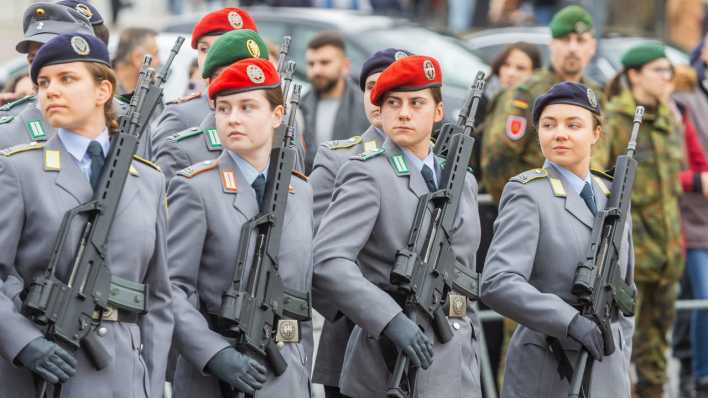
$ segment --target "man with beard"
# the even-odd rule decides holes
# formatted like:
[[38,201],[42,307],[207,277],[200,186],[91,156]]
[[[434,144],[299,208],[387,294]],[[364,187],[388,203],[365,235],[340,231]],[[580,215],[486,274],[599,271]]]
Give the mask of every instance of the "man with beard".
[[[525,170],[542,167],[544,158],[538,144],[538,135],[531,118],[531,106],[536,98],[560,81],[570,81],[582,83],[598,94],[603,90],[594,82],[583,75],[584,70],[594,55],[597,44],[592,31],[592,16],[584,9],[576,5],[563,8],[553,18],[550,24],[552,39],[550,45],[550,66],[537,72],[528,79],[507,90],[497,102],[495,107],[490,113],[491,120],[484,134],[482,157],[483,184],[498,204],[504,186],[510,178]],[[592,168],[604,171],[608,159],[607,138],[602,136],[593,149]],[[602,96],[599,102],[604,103]]]
[[368,128],[369,123],[363,110],[363,101],[362,94],[348,76],[350,69],[350,61],[346,56],[346,49],[343,37],[338,32],[326,31],[318,34],[308,43],[306,54],[307,75],[312,87],[310,91],[304,95],[300,103],[301,112],[304,122],[302,131],[306,154],[305,161],[306,173],[310,172],[317,149],[320,144],[327,141],[345,139],[360,133]]

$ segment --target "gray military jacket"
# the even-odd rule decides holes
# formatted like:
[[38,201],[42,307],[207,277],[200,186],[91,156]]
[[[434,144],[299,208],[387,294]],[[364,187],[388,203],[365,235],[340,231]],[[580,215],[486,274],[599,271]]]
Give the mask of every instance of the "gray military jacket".
[[29,95],[11,102],[9,102],[1,106],[0,107],[0,117],[10,116],[14,116],[18,114],[31,105],[36,101],[36,95]]
[[207,115],[211,110],[208,103],[208,96],[204,93],[194,93],[194,94],[166,103],[161,114],[157,118],[152,127],[150,139],[148,141],[148,153],[152,160],[157,151],[167,138],[177,133],[198,125]]
[[[405,248],[419,198],[429,191],[419,171],[408,166],[405,157],[394,143],[386,140],[380,150],[354,156],[342,166],[337,175],[331,204],[324,215],[315,238],[314,255],[313,301],[315,308],[329,320],[335,320],[340,312],[357,324],[348,341],[339,387],[343,394],[354,397],[384,397],[390,372],[384,360],[379,340],[385,327],[401,310],[401,306],[385,291],[393,288],[389,281],[389,275],[398,249]],[[434,342],[434,360],[430,369],[418,371],[418,385],[419,397],[481,397],[479,376],[478,343],[474,327],[479,327],[477,315],[469,305],[467,313],[463,318],[449,319],[455,335],[448,344],[440,344],[436,339],[429,324],[423,329]],[[456,259],[459,265],[475,269],[475,257],[480,239],[480,226],[477,205],[477,183],[472,175],[468,173],[454,229],[450,231]],[[440,176],[439,159],[436,165]]]
[[[56,129],[47,122],[39,109],[36,97],[32,96],[25,103],[20,112],[13,116],[0,116],[0,149],[22,144],[26,144],[32,142],[44,142],[56,135]],[[148,125],[146,128],[140,141],[138,149],[136,153],[144,158],[147,150],[147,138],[150,134]],[[113,106],[119,117],[125,115],[128,110],[128,104],[117,98],[113,98]]]
[[217,158],[221,153],[223,148],[218,136],[215,124],[215,116],[213,111],[209,111],[201,122],[198,127],[192,127],[172,135],[165,140],[157,147],[153,147],[153,160],[158,164],[165,175],[168,181],[180,170],[192,165],[200,162]]
[[[165,378],[165,364],[173,328],[173,319],[170,304],[172,297],[167,273],[166,244],[166,214],[163,176],[151,166],[135,161],[125,187],[110,234],[107,263],[112,275],[149,285],[146,314],[136,323],[103,321],[108,333],[101,338],[112,359],[110,365],[101,371],[94,370],[82,349],[75,354],[78,361],[77,374],[64,385],[63,397],[161,397]],[[66,211],[88,201],[92,195],[90,183],[56,135],[44,144],[31,144],[6,157],[0,156],[0,245],[0,372],[0,397],[30,397],[36,395],[32,373],[11,363],[30,341],[42,335],[36,325],[20,314],[20,295],[37,274],[45,271],[59,226]],[[77,221],[66,243],[66,257],[60,261],[56,275],[66,281],[81,232],[83,223]]]
[[[217,379],[205,373],[205,366],[214,355],[230,345],[224,337],[210,329],[200,307],[211,313],[219,312],[223,293],[232,282],[242,224],[254,217],[258,211],[255,193],[227,151],[217,159],[201,163],[179,173],[170,181],[168,200],[171,213],[180,216],[170,217],[168,243],[170,259],[170,273],[174,294],[173,306],[175,315],[175,344],[180,355],[175,376],[175,397],[221,397]],[[309,290],[312,276],[312,193],[307,183],[294,175],[291,181],[292,189],[287,202],[284,228],[279,257],[281,277],[287,287],[304,291]],[[255,397],[310,397],[309,366],[312,347],[312,328],[307,322],[301,327],[302,339],[300,343],[287,343],[280,349],[288,364],[287,372],[276,378],[269,372],[268,381]],[[235,178],[236,187],[228,185],[223,177],[229,175]]]
[[[508,182],[501,197],[499,215],[495,222],[495,232],[488,253],[480,285],[482,301],[497,312],[520,323],[512,338],[509,348],[502,397],[522,397],[527,398],[568,397],[568,382],[559,376],[557,362],[549,348],[545,337],[552,336],[559,339],[571,364],[575,363],[580,345],[567,335],[568,326],[578,312],[573,306],[577,301],[571,291],[577,264],[585,258],[594,218],[584,201],[562,178],[554,168],[526,171]],[[591,390],[593,397],[629,397],[629,363],[633,330],[633,318],[627,318],[619,314],[619,320],[612,325],[617,349],[614,354],[594,363]],[[629,217],[620,256],[622,274],[633,280],[634,257],[631,242],[631,221]],[[604,208],[609,185],[605,179],[593,175],[593,188],[598,209]]]
[[[315,157],[313,167],[309,180],[313,190],[315,231],[330,203],[336,175],[340,168],[352,155],[359,154],[366,150],[375,149],[380,147],[385,138],[382,132],[371,125],[361,136],[355,136],[347,140],[331,141],[321,144]],[[332,322],[325,320],[319,342],[319,347],[313,371],[313,382],[331,386],[338,386],[346,345],[353,326],[352,322],[345,317]]]

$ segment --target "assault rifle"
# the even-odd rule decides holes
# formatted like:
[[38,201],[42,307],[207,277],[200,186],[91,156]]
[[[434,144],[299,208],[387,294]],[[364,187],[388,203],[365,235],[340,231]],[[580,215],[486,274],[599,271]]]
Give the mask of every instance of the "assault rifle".
[[[450,140],[445,165],[442,171],[441,189],[424,195],[420,197],[406,247],[397,251],[394,266],[390,276],[391,283],[405,295],[404,313],[416,323],[417,314],[421,312],[432,324],[436,336],[443,344],[452,340],[453,334],[444,311],[445,307],[458,305],[461,303],[449,303],[448,294],[454,291],[463,295],[462,300],[477,299],[477,288],[474,270],[466,270],[456,265],[455,255],[451,247],[450,238],[465,183],[467,168],[472,152],[475,140],[472,136],[475,117],[484,88],[484,74],[479,72],[474,83],[474,87],[468,100],[470,105],[464,117],[465,123],[461,125],[449,125]],[[387,393],[387,397],[404,398],[415,391],[415,369],[410,369],[408,357],[399,351]],[[410,378],[408,392],[401,386],[403,375],[407,370]],[[429,220],[428,227],[424,227]],[[461,305],[466,307],[466,302]]]
[[[616,162],[610,196],[604,209],[599,211],[595,217],[591,238],[586,257],[577,267],[572,292],[578,299],[582,316],[586,316],[595,321],[602,332],[604,343],[604,355],[610,355],[616,350],[611,325],[613,316],[620,310],[625,316],[634,316],[635,292],[620,273],[619,259],[621,246],[625,233],[625,223],[628,216],[632,190],[638,162],[634,159],[637,138],[644,113],[644,107],[638,106],[635,111],[633,126],[626,154],[618,157]],[[587,350],[582,349],[577,361],[570,385],[569,398],[575,398],[582,396],[588,398],[592,367],[592,361]]]

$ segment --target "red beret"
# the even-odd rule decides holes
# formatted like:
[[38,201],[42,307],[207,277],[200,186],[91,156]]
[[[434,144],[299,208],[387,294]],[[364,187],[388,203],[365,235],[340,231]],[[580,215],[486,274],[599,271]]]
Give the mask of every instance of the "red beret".
[[192,31],[192,40],[191,45],[193,49],[197,48],[198,40],[202,37],[209,34],[219,34],[234,30],[247,29],[257,31],[257,27],[253,18],[243,9],[235,8],[224,8],[207,14],[201,18]]
[[270,61],[258,58],[247,58],[234,63],[230,65],[219,74],[217,78],[212,81],[208,88],[209,99],[214,99],[218,94],[225,95],[254,90],[275,88],[280,86],[280,77],[272,63]]
[[434,57],[426,56],[413,55],[401,58],[393,63],[385,69],[379,77],[371,93],[370,98],[371,102],[376,105],[380,105],[383,97],[386,92],[393,91],[415,91],[427,88],[440,87],[442,84],[442,75],[440,65]]

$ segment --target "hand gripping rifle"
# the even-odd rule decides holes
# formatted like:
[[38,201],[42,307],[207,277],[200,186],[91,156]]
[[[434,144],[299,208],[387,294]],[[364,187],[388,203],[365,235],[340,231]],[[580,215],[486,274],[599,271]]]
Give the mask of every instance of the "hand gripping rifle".
[[[450,127],[450,144],[441,178],[441,189],[424,195],[420,197],[406,247],[397,251],[394,266],[390,276],[391,283],[405,295],[404,312],[415,323],[417,313],[421,313],[432,322],[435,335],[443,344],[449,342],[454,336],[443,310],[448,304],[448,294],[454,290],[471,299],[477,299],[476,279],[473,275],[474,270],[465,270],[458,266],[451,245],[451,233],[465,183],[468,163],[470,159],[475,140],[472,136],[475,117],[484,88],[484,73],[477,75],[471,95],[470,106],[465,117],[465,124],[461,126],[455,125]],[[386,396],[394,398],[405,398],[414,391],[414,372],[409,369],[409,359],[403,352],[399,351]],[[401,385],[404,371],[408,371],[410,382],[408,393]]]
[[[278,129],[276,144],[271,151],[267,183],[261,212],[242,226],[233,281],[222,297],[220,312],[216,317],[216,330],[223,335],[235,340],[234,345],[237,350],[267,364],[277,377],[286,372],[287,364],[280,352],[275,340],[282,321],[286,327],[289,320],[305,321],[310,319],[311,300],[309,292],[300,292],[286,288],[279,273],[278,257],[284,224],[285,212],[296,151],[293,145],[295,116],[300,95],[300,85],[294,85],[288,109],[287,124]],[[226,397],[236,394],[231,388],[221,383],[222,395]],[[241,280],[244,272],[249,272],[244,285]],[[249,254],[253,254],[249,268],[246,263]],[[289,329],[286,334],[297,335],[297,330]],[[255,248],[251,251],[251,238],[255,237]]]
[[[122,120],[118,133],[112,139],[109,153],[97,187],[90,201],[67,211],[64,216],[52,250],[48,268],[32,281],[23,304],[23,312],[42,329],[46,338],[73,353],[82,347],[93,366],[99,371],[110,363],[110,354],[106,351],[96,333],[104,314],[110,310],[121,310],[144,314],[146,307],[147,287],[142,284],[112,276],[107,263],[107,246],[111,228],[140,137],[162,91],[163,76],[167,73],[173,58],[173,54],[155,79],[153,69],[149,68],[152,59],[147,55],[140,71],[136,93],[131,99],[127,114]],[[80,216],[87,218],[79,242],[76,248],[70,275],[66,283],[56,276],[56,271],[65,251],[65,242],[69,237],[74,219]],[[184,40],[181,36],[172,52],[176,53]],[[47,386],[45,381],[40,388],[40,396],[44,395]],[[61,385],[55,388],[55,396],[61,396]]]
[[[619,257],[631,200],[631,194],[636,172],[637,162],[634,158],[638,133],[644,114],[644,107],[638,106],[635,111],[632,131],[626,154],[618,157],[616,162],[610,197],[605,208],[597,213],[592,230],[591,239],[585,259],[577,267],[572,292],[578,299],[582,316],[586,316],[595,321],[602,332],[604,343],[604,355],[610,355],[616,350],[611,327],[612,319],[619,309],[626,317],[634,315],[635,292],[620,273]],[[588,398],[592,367],[592,361],[587,350],[581,349],[570,385],[569,398],[576,398],[582,395]]]

